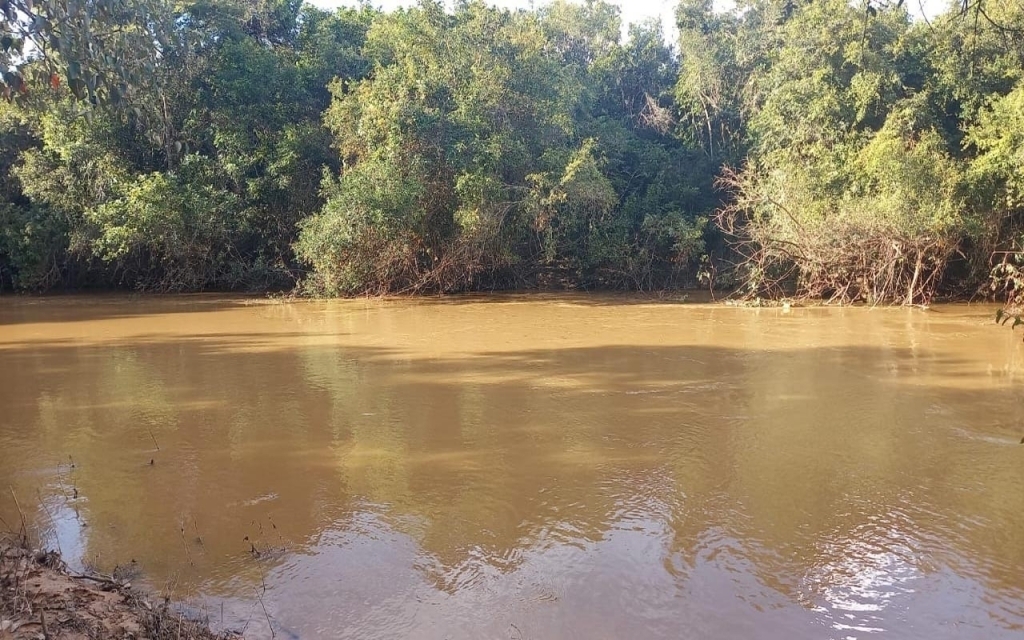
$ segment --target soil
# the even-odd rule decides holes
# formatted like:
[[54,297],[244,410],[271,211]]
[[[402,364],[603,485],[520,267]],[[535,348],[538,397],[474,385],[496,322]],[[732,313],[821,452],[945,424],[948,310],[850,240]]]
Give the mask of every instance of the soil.
[[203,623],[188,618],[165,600],[154,601],[149,595],[125,582],[106,576],[71,574],[56,552],[32,551],[21,545],[0,541],[0,640],[180,640],[225,640],[241,636],[214,633]]

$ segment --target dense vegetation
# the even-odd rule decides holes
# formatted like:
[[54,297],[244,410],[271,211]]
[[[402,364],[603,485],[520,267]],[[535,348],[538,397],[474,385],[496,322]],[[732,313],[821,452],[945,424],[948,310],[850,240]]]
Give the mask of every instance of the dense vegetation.
[[386,14],[367,8],[326,12],[293,0],[98,0],[39,2],[3,0],[0,37],[0,159],[0,289],[36,290],[94,286],[170,290],[295,288],[326,295],[561,286],[654,289],[698,284],[737,288],[748,295],[801,295],[844,301],[923,303],[940,293],[972,295],[981,288],[1014,294],[1024,283],[1019,245],[1024,214],[1024,0],[958,0],[936,21],[912,21],[901,2],[828,0],[747,0],[730,13],[713,12],[711,0],[682,0],[677,11],[678,41],[669,45],[656,22],[630,26],[623,35],[616,7],[593,0],[512,12],[466,1],[448,9],[434,1]]

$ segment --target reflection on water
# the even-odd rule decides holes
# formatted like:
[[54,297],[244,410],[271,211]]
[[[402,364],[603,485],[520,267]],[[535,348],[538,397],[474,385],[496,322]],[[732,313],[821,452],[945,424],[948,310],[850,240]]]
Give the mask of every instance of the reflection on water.
[[[261,303],[203,297],[145,299],[21,299],[0,301],[0,486],[12,488],[41,531],[75,563],[109,568],[135,560],[150,585],[206,608],[215,623],[247,630],[248,635],[308,638],[699,638],[1020,637],[1024,624],[1024,461],[1020,339],[990,326],[989,308],[941,307],[931,311],[847,309],[751,310],[606,297],[504,297],[432,301]],[[0,492],[0,516],[9,524],[19,518],[9,491]]]

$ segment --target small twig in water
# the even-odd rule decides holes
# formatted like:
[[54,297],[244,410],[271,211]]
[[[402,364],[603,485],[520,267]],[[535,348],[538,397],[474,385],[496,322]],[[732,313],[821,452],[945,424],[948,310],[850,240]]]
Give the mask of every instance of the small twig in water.
[[63,558],[63,552],[60,543],[57,524],[53,516],[47,507],[41,493],[37,491],[37,496],[39,500],[39,504],[47,515],[53,528],[54,536],[54,540],[56,544],[58,552],[59,552]]
[[111,577],[91,574],[70,574],[70,577],[77,579],[81,579],[88,580],[111,585],[119,584]]
[[58,463],[57,467],[57,471],[56,478],[57,476],[58,485],[65,500],[65,502],[69,500],[68,494],[62,478],[61,465],[62,464]]
[[184,524],[180,524],[180,533],[187,560],[188,560],[190,566],[195,566],[185,537],[184,530],[185,529]]
[[21,520],[21,532],[22,542],[26,543],[28,538],[27,535],[27,528],[26,519],[12,485],[8,487],[13,498]]
[[260,571],[261,583],[261,589],[255,590],[256,592],[258,601],[264,612],[271,634],[272,639],[276,637],[272,622],[263,600],[263,594],[265,594],[267,587],[265,579],[265,573],[261,562],[258,555],[255,556],[257,565]]
[[[276,634],[274,630],[273,625],[268,612],[263,601],[262,595],[259,590],[254,590],[256,594],[258,602],[262,608],[266,618],[271,635],[272,639],[276,637]],[[264,591],[265,589],[265,583],[264,585]]]

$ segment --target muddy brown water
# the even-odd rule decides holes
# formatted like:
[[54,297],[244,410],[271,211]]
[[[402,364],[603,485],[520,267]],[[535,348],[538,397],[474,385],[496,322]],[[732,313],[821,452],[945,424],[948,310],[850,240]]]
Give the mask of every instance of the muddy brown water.
[[939,306],[929,311],[896,309],[744,309],[614,297],[558,296],[286,303],[201,297],[0,299],[0,517],[11,527],[20,521],[12,491],[32,524],[73,563],[107,571],[133,560],[144,584],[184,600],[217,625],[280,638],[1024,638],[1024,359],[1021,335],[993,325],[991,306]]

